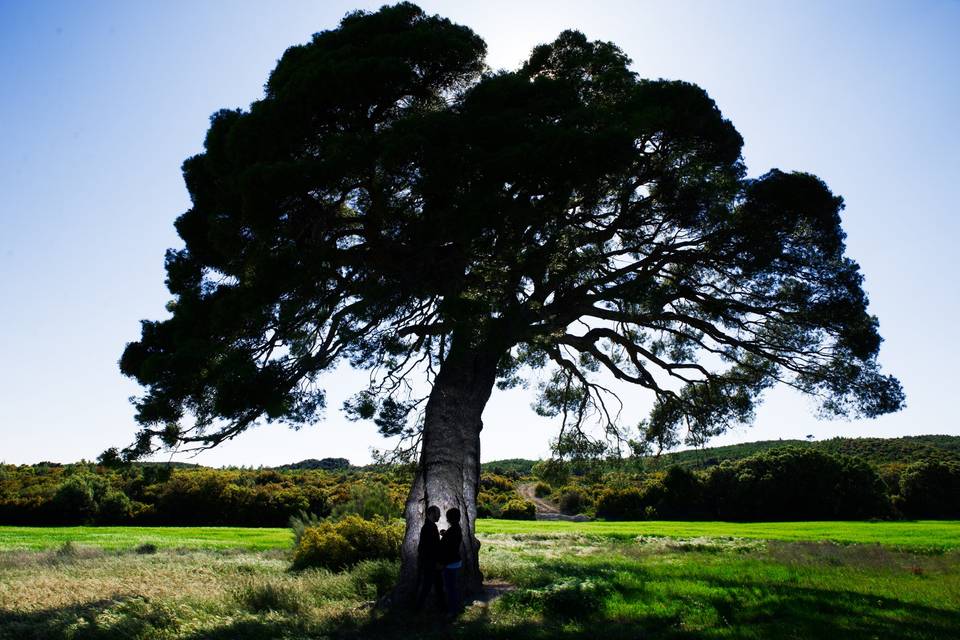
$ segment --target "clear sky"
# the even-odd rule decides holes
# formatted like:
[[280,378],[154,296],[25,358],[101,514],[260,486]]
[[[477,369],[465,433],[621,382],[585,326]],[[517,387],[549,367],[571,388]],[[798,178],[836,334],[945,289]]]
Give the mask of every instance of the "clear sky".
[[[221,107],[245,107],[260,97],[266,77],[285,48],[331,27],[351,8],[376,8],[380,2],[57,2],[0,0],[0,395],[0,461],[10,463],[92,459],[107,447],[127,445],[136,429],[128,400],[139,388],[120,374],[116,364],[125,343],[138,338],[140,318],[165,318],[164,249],[181,246],[171,223],[190,203],[179,172],[182,160],[200,151],[210,114]],[[907,2],[484,2],[422,2],[420,6],[472,28],[487,41],[492,68],[514,68],[534,46],[573,26],[592,38],[614,41],[630,55],[640,76],[689,80],[705,88],[745,138],[744,156],[752,176],[774,167],[814,172],[847,201],[843,224],[848,236],[848,254],[859,262],[884,338],[880,363],[904,383],[909,407],[901,413],[872,421],[822,422],[812,418],[808,402],[787,390],[771,392],[753,427],[716,438],[715,444],[776,438],[960,433],[954,405],[960,359],[955,327],[960,317],[960,285],[956,282],[960,161],[960,3],[953,1]],[[300,431],[265,425],[193,460],[204,464],[275,465],[311,457],[343,456],[358,464],[369,460],[369,447],[384,445],[372,426],[345,422],[337,408],[361,384],[362,376],[344,370],[328,378],[328,419]],[[532,414],[529,391],[496,392],[484,415],[483,459],[543,456],[557,425]],[[630,421],[642,415],[650,400],[639,391],[627,398]]]

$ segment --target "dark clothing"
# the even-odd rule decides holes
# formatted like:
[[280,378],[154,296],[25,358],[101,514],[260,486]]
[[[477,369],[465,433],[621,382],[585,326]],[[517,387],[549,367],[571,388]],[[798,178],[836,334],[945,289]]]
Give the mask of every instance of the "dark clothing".
[[431,570],[436,569],[436,565],[439,561],[439,557],[441,541],[437,525],[433,521],[428,518],[421,529],[418,547],[418,559],[420,567],[426,567]]
[[418,611],[422,609],[432,588],[436,604],[439,609],[446,609],[446,604],[444,600],[444,590],[441,570],[437,569],[436,565],[429,567],[421,564],[418,574],[418,585],[416,601],[416,608]]
[[461,561],[460,549],[462,541],[462,530],[459,523],[454,523],[446,530],[439,544],[439,562],[444,566]]
[[440,609],[445,608],[442,576],[439,564],[440,545],[441,541],[437,525],[428,517],[421,529],[418,545],[418,584],[416,602],[416,610],[422,609],[432,588],[437,604]]
[[446,609],[447,613],[455,614],[459,612],[461,605],[459,593],[457,585],[457,576],[459,569],[445,567],[442,571],[444,588],[447,596]]

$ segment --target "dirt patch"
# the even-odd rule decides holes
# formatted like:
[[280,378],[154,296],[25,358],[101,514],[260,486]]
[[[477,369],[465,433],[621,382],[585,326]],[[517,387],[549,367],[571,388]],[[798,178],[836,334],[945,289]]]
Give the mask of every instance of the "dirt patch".
[[581,514],[575,515],[569,515],[561,513],[553,503],[536,496],[534,483],[523,483],[517,486],[518,493],[525,499],[533,503],[535,507],[537,520],[570,521],[581,522],[590,520],[589,517]]

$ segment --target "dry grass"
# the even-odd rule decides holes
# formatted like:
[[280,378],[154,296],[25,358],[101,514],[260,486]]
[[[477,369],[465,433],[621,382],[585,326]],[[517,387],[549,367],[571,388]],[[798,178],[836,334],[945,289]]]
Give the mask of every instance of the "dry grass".
[[78,605],[86,602],[100,600],[120,600],[133,597],[156,599],[180,597],[201,599],[218,596],[239,576],[255,573],[274,573],[285,570],[287,561],[262,554],[217,554],[201,551],[181,552],[166,552],[154,554],[110,553],[91,548],[75,547],[76,552],[9,552],[0,557],[3,579],[0,588],[0,609],[25,612]]
[[397,576],[395,563],[365,562],[344,573],[321,570],[290,572],[284,553],[159,550],[152,554],[93,550],[74,546],[58,552],[9,552],[0,556],[0,640],[166,640],[299,638],[567,638],[759,638],[834,637],[855,640],[904,637],[929,640],[960,636],[960,553],[934,555],[912,554],[871,545],[776,542],[714,538],[643,538],[616,540],[576,534],[526,537],[510,535],[483,536],[481,558],[486,578],[497,585],[501,598],[471,606],[451,627],[437,617],[384,614],[372,605]]

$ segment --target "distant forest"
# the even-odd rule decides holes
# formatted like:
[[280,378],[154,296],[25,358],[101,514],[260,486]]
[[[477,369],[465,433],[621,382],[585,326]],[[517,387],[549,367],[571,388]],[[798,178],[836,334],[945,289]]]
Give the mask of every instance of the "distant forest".
[[[960,518],[960,436],[932,435],[897,438],[836,438],[824,441],[765,441],[652,456],[611,460],[537,461],[520,458],[483,463],[478,509],[481,517],[535,518],[535,506],[520,494],[520,485],[534,486],[536,494],[566,513],[613,520],[666,519],[790,520],[897,518]],[[82,461],[70,464],[0,465],[0,524],[129,524],[282,526],[300,513],[326,517],[347,514],[400,516],[412,473],[411,466],[353,466],[343,457],[307,460],[274,468],[211,468],[187,464],[140,463],[121,467]]]

